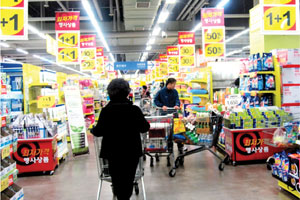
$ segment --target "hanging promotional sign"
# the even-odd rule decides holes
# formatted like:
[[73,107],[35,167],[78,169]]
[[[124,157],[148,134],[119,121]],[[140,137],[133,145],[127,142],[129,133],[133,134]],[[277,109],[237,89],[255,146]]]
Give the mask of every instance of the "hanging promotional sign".
[[157,59],[155,61],[155,75],[156,79],[161,78],[160,69],[160,61],[161,60]]
[[96,57],[103,57],[104,55],[104,51],[103,47],[96,47]]
[[129,70],[146,70],[148,69],[147,64],[147,62],[139,62],[133,61],[131,62],[114,62],[114,70],[122,70],[120,71]]
[[95,71],[96,69],[96,35],[81,35],[80,38],[80,65],[81,71]]
[[195,45],[195,33],[193,32],[178,32],[178,44],[181,45]]
[[57,54],[57,44],[56,40],[49,35],[47,33],[46,38],[46,49],[47,53],[52,54],[50,55],[56,56]]
[[162,61],[167,61],[167,54],[160,54],[159,56],[159,60]]
[[224,9],[222,8],[202,8],[201,11],[201,17],[202,27],[213,26],[224,26]]
[[55,96],[39,96],[37,100],[37,107],[40,108],[50,108],[55,107]]
[[64,90],[66,105],[70,135],[72,150],[72,154],[77,154],[88,153],[89,149],[88,147],[88,143],[86,131],[86,127],[84,117],[82,106],[82,102],[77,100],[82,98],[81,97],[79,87],[75,86],[66,86],[65,85]]
[[8,0],[1,0],[0,3],[0,39],[3,40],[27,40],[28,38],[28,0],[16,0],[12,1]]
[[55,20],[56,18],[55,25],[56,35],[57,49],[57,53],[56,57],[57,63],[64,64],[77,64],[80,62],[79,57],[79,53],[80,23],[80,12],[56,12],[55,15]]
[[202,48],[204,53],[204,57],[207,58],[216,58],[225,57],[225,37],[224,16],[224,10],[223,8],[217,9],[219,8],[202,8],[201,11],[202,27],[203,25],[202,32]]
[[[195,65],[195,55],[194,57],[195,51],[195,32],[178,32],[178,36],[179,52],[180,56],[179,63],[179,71],[185,71],[190,67],[194,67]],[[183,67],[185,68],[180,68]]]
[[96,70],[93,72],[91,73],[94,75],[104,75],[105,73],[104,57],[102,56],[104,56],[103,47],[96,47]]
[[262,13],[263,19],[261,24],[262,28],[262,33],[266,35],[296,35],[300,34],[300,27],[299,10],[299,1],[293,0],[263,0],[262,3]]
[[169,75],[171,73],[178,73],[179,71],[179,47],[177,46],[171,46],[167,47],[168,64],[168,71]]

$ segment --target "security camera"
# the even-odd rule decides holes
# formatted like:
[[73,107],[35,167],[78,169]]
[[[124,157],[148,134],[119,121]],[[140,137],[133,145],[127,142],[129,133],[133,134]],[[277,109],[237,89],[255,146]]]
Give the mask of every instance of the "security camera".
[[167,33],[164,31],[162,31],[161,36],[163,38],[167,38]]

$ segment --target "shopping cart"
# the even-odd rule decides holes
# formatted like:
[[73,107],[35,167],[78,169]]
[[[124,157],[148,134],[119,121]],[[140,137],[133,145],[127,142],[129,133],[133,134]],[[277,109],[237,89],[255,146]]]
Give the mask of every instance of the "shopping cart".
[[154,161],[154,156],[157,162],[159,163],[160,157],[167,157],[167,166],[171,166],[171,162],[174,164],[173,141],[172,136],[173,138],[173,121],[174,115],[177,111],[172,108],[168,108],[167,111],[162,111],[162,108],[156,108],[157,112],[156,112],[155,116],[147,116],[146,119],[150,124],[150,129],[144,136],[144,141],[143,145],[144,149],[144,160],[146,160],[146,156],[150,156],[150,166],[153,167]]
[[[217,154],[212,149],[213,146],[216,146],[222,127],[222,123],[223,117],[220,115],[210,111],[208,117],[197,117],[195,131],[198,133],[188,134],[192,132],[192,131],[182,134],[186,139],[183,143],[198,146],[197,148],[179,154],[175,161],[175,165],[174,166],[169,173],[170,176],[173,177],[176,175],[176,170],[179,166],[184,164],[184,158],[193,154],[208,150],[210,152],[221,161],[219,165],[219,170],[223,172],[226,163],[229,161],[229,157],[227,156],[223,159]],[[177,142],[175,138],[176,143]]]
[[[104,159],[100,158],[100,151],[101,147],[102,137],[94,137],[94,141],[96,157],[97,167],[99,178],[99,182],[97,196],[97,200],[100,200],[101,191],[102,189],[102,185],[103,181],[105,181],[111,183],[112,181],[111,177],[109,173],[108,165],[108,161]],[[139,188],[138,181],[142,182],[141,183],[143,195],[143,199],[146,200],[146,196],[144,182],[143,175],[144,177],[143,158],[141,157],[137,168],[134,183],[134,189],[136,194],[138,195],[139,193]],[[112,186],[112,191],[114,195],[113,186],[112,184]]]

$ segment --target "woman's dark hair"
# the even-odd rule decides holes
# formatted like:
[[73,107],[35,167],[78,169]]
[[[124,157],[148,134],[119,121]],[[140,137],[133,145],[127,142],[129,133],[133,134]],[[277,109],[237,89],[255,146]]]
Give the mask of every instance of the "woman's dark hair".
[[117,79],[112,80],[109,84],[107,88],[108,94],[111,100],[113,100],[126,99],[129,94],[131,90],[128,82],[125,80],[121,78],[117,78]]
[[166,83],[166,87],[168,84],[172,84],[176,82],[176,79],[174,78],[169,78]]
[[145,85],[141,87],[145,90],[147,90],[147,86],[146,87]]

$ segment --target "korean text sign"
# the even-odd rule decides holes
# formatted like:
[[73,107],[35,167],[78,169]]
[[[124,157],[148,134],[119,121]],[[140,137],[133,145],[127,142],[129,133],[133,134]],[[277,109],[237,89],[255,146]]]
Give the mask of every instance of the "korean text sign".
[[95,71],[96,69],[96,35],[81,35],[80,38],[80,61],[81,71]]
[[178,32],[178,44],[181,45],[195,45],[195,32]]
[[79,31],[80,29],[80,12],[76,12],[78,11],[74,12],[56,12],[55,26],[55,30],[58,31]]
[[202,8],[201,11],[201,19],[202,25],[203,27],[210,26],[224,26],[224,10],[222,7],[221,9],[215,8]]

